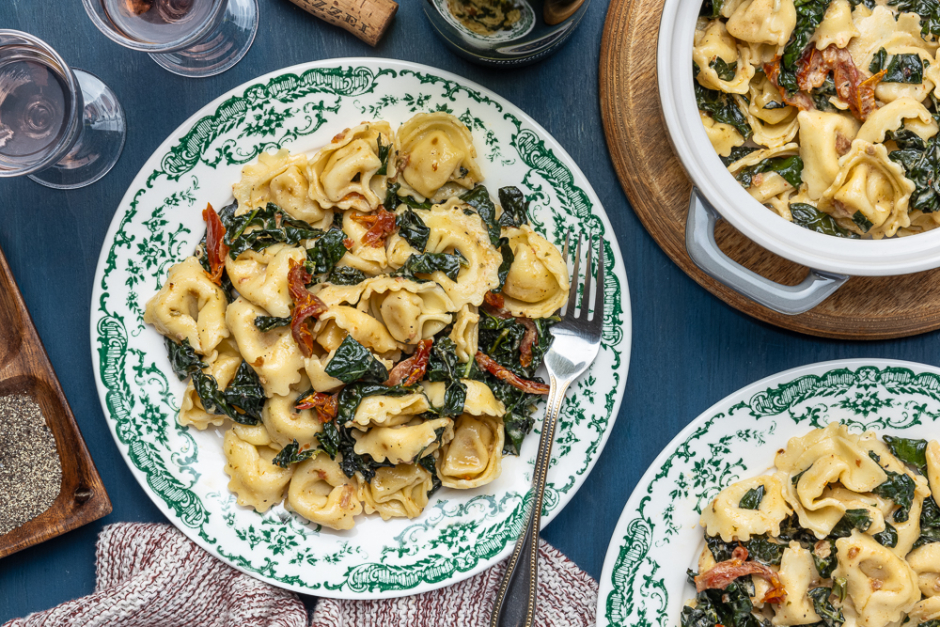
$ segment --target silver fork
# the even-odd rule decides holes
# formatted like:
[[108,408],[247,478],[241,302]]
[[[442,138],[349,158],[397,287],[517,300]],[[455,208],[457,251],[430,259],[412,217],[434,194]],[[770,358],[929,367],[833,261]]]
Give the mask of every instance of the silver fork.
[[[580,310],[576,307],[579,282],[579,266],[582,238],[579,234],[575,255],[572,279],[564,318],[550,329],[554,340],[544,359],[550,380],[550,386],[534,472],[531,504],[527,522],[508,561],[490,620],[490,627],[531,627],[534,623],[536,605],[538,538],[544,493],[557,420],[567,389],[574,380],[584,373],[597,356],[600,347],[604,313],[604,282],[605,278],[604,239],[600,237],[597,265],[597,289],[593,304],[594,319],[588,320],[592,282],[592,251],[589,238],[582,303]],[[565,241],[564,258],[569,259],[570,230]]]

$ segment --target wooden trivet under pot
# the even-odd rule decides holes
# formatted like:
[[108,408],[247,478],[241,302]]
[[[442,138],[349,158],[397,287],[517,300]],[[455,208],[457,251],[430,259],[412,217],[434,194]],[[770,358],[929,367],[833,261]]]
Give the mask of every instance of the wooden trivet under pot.
[[[671,146],[659,103],[656,66],[657,39],[664,0],[612,0],[605,23],[600,56],[600,103],[607,142],[618,177],[638,217],[659,246],[691,278],[727,304],[762,321],[797,332],[837,339],[877,340],[911,336],[940,328],[940,269],[893,277],[854,277],[813,310],[796,316],[783,315],[756,303],[709,277],[692,262],[685,248],[685,228],[692,184]],[[765,250],[735,230],[727,221],[721,220],[714,234],[721,249],[734,261],[771,280],[788,285],[798,285],[808,273],[808,269]]]
[[62,480],[59,495],[48,509],[31,520],[0,537],[0,558],[57,536],[107,515],[113,508],[77,426],[76,422],[22,298],[4,255],[0,249],[0,395],[26,395],[32,397],[40,407],[55,440],[62,471]]

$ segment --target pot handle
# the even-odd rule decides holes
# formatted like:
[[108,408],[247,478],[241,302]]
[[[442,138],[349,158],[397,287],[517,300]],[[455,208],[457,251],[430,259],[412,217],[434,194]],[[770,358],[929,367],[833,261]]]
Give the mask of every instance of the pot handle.
[[721,283],[756,302],[782,314],[791,315],[801,314],[813,308],[827,298],[848,280],[849,276],[812,269],[801,284],[794,286],[783,285],[765,278],[733,261],[719,249],[714,234],[716,222],[721,217],[694,186],[691,195],[686,231],[686,248],[693,262],[708,275]]

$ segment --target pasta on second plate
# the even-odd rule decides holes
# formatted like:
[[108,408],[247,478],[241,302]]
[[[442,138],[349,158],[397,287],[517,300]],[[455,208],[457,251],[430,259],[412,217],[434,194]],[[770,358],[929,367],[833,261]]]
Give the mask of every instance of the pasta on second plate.
[[683,607],[680,627],[748,627],[810,625],[821,627],[936,627],[940,622],[940,507],[936,504],[940,489],[936,472],[939,442],[886,436],[881,441],[875,433],[853,434],[842,424],[833,423],[792,439],[777,454],[773,472],[737,482],[723,489],[702,511],[700,521],[705,530],[705,546],[698,560],[697,572],[688,572],[698,594]]
[[437,488],[481,488],[499,477],[503,455],[516,454],[531,426],[534,403],[549,387],[534,376],[551,341],[549,330],[570,289],[566,263],[558,249],[530,227],[524,195],[513,186],[500,189],[496,203],[483,185],[470,130],[452,114],[419,113],[396,130],[386,121],[365,122],[341,132],[316,154],[262,153],[233,186],[234,202],[217,212],[210,206],[202,213],[208,229],[195,254],[172,267],[162,288],[147,302],[145,320],[165,337],[172,368],[181,380],[189,379],[177,420],[200,430],[223,426],[224,471],[239,504],[263,512],[278,504],[319,525],[339,530],[352,529],[359,514],[413,518],[420,514]]
[[704,0],[696,27],[692,52],[696,102],[709,140],[729,171],[754,199],[785,219],[810,230],[837,237],[876,239],[917,234],[940,227],[940,125],[940,61],[938,57],[940,23],[935,3],[904,0]]

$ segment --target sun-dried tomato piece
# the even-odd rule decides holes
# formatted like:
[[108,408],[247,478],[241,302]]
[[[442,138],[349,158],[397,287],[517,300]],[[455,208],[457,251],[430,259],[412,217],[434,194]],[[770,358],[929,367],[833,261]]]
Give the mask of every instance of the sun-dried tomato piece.
[[376,248],[384,245],[386,238],[393,233],[396,227],[396,215],[386,210],[381,204],[376,212],[368,214],[352,214],[351,218],[355,221],[370,228],[362,238],[362,244]]
[[206,241],[207,258],[211,271],[207,273],[211,281],[217,285],[221,285],[221,279],[225,266],[225,256],[229,253],[229,248],[224,241],[224,237],[226,230],[219,217],[211,204],[207,204],[207,208],[202,211],[202,216],[207,226]]
[[538,329],[534,322],[529,318],[522,317],[516,318],[517,322],[523,325],[526,329],[524,334],[520,343],[520,364],[524,367],[528,367],[532,364],[533,358],[533,354],[532,350],[534,345],[538,342]]
[[300,410],[314,409],[321,423],[325,423],[335,418],[338,412],[338,406],[337,404],[338,394],[333,395],[320,392],[315,392],[303,398],[295,405],[295,409]]
[[503,309],[505,305],[504,295],[500,294],[489,291],[484,295],[484,302],[494,308],[499,309]]
[[306,269],[303,264],[291,259],[288,277],[288,286],[291,297],[294,302],[294,308],[292,312],[291,327],[292,336],[299,347],[304,357],[310,357],[313,353],[313,337],[306,320],[312,318],[316,319],[329,309],[325,303],[306,289],[306,285],[311,281],[312,277]]
[[752,561],[746,561],[748,557],[748,552],[746,548],[740,545],[733,550],[731,559],[717,563],[709,570],[696,576],[694,580],[698,593],[708,589],[725,589],[732,582],[740,577],[747,575],[755,575],[764,579],[771,585],[771,589],[767,592],[764,598],[765,602],[778,603],[785,601],[787,594],[785,589],[777,574],[766,566],[758,562]]
[[525,392],[535,394],[548,394],[550,390],[550,386],[546,384],[521,378],[482,352],[478,351],[475,356],[475,360],[479,367],[485,370],[496,377]]
[[858,85],[855,95],[856,99],[855,104],[855,108],[863,117],[858,118],[864,120],[878,108],[875,99],[875,89],[886,74],[887,69],[884,69],[870,77]]
[[786,89],[779,85],[778,80],[780,69],[781,57],[777,56],[771,63],[764,64],[763,68],[768,79],[778,90],[784,103],[788,105],[797,107],[800,111],[811,110],[815,108],[813,101],[807,94],[800,92],[795,93],[792,96],[787,93]]
[[[798,61],[797,82],[799,89],[806,91],[822,86],[830,73],[832,73],[835,89],[840,98],[847,103],[852,114],[860,120],[865,120],[877,107],[874,96],[874,89],[883,77],[886,69],[864,81],[849,52],[833,44],[821,51],[811,45]],[[776,83],[779,66],[777,66],[772,82]]]
[[430,352],[433,345],[433,339],[419,341],[416,352],[412,356],[396,365],[391,371],[385,385],[390,387],[401,384],[405,386],[409,386],[417,384],[425,375],[430,356]]

